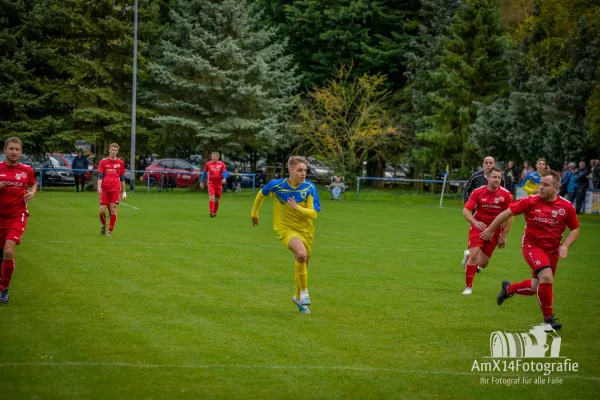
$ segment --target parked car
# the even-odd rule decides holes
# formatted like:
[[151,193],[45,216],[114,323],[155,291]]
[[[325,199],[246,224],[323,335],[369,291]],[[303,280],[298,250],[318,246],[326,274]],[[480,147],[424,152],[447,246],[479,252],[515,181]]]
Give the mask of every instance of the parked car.
[[151,186],[155,186],[160,182],[162,177],[171,177],[175,178],[178,187],[192,187],[199,179],[202,172],[200,168],[194,166],[185,160],[179,159],[160,159],[153,162],[146,168],[142,180],[145,184],[149,180]]
[[334,174],[332,169],[323,162],[313,157],[307,157],[306,159],[309,164],[308,166],[307,179],[314,182],[325,183],[330,183],[332,175]]
[[[71,169],[61,165],[61,163],[53,157],[47,156],[34,156],[22,155],[20,161],[22,164],[29,165],[34,169],[35,178],[38,185],[42,184],[42,186],[74,186],[74,177]],[[0,154],[0,162],[5,160],[5,154]]]

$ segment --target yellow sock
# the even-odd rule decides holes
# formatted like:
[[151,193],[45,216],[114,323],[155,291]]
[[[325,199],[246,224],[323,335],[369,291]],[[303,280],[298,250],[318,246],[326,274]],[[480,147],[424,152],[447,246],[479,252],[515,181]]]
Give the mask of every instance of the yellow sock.
[[296,296],[299,300],[301,290],[307,290],[307,263],[301,263],[296,261],[295,264],[296,287]]

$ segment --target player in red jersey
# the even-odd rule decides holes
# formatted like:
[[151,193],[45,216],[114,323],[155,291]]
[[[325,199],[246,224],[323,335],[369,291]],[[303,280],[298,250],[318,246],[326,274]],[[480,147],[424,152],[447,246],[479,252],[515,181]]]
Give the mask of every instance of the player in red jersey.
[[[472,284],[479,267],[483,268],[487,266],[496,246],[502,249],[506,243],[506,238],[512,225],[514,217],[509,218],[503,226],[498,228],[487,242],[480,238],[480,233],[503,211],[507,209],[512,201],[512,196],[509,191],[500,186],[502,179],[502,172],[498,167],[493,167],[487,180],[487,185],[474,190],[464,207],[462,214],[466,220],[471,223],[468,242],[469,254],[465,269],[466,279],[466,287],[462,294],[468,295],[472,293]],[[476,209],[475,215],[471,212]]]
[[[537,293],[538,298],[544,318],[544,322],[556,330],[562,327],[553,314],[553,278],[555,274],[559,258],[566,258],[570,247],[579,236],[579,224],[574,207],[570,202],[558,195],[561,177],[556,171],[544,170],[541,175],[540,194],[527,197],[511,204],[507,210],[498,215],[489,227],[480,234],[483,239],[491,238],[495,229],[513,215],[525,214],[526,227],[523,238],[522,253],[532,272],[532,279],[512,284],[508,281],[503,281],[501,290],[497,297],[498,306],[515,294],[530,296]],[[563,234],[567,227],[571,230],[562,244],[561,241]]]
[[[98,193],[100,197],[100,209],[99,213],[102,226],[100,234],[102,235],[111,236],[117,219],[117,209],[120,193],[122,193],[122,199],[125,201],[127,197],[125,189],[125,165],[123,161],[117,158],[119,147],[116,143],[109,144],[109,157],[101,160],[98,167]],[[106,211],[108,205],[110,221],[108,233],[106,230]]]
[[16,247],[20,242],[25,229],[29,213],[27,207],[27,202],[33,199],[37,189],[34,172],[31,167],[18,163],[22,153],[22,143],[19,138],[11,137],[6,140],[4,148],[6,160],[0,163],[0,244],[0,252],[0,304],[9,302],[8,291],[11,278],[15,268],[15,262],[14,255]]
[[200,186],[202,190],[204,187],[204,179],[208,173],[208,186],[209,202],[210,218],[216,217],[219,206],[219,201],[222,196],[222,186],[226,183],[227,173],[225,164],[219,160],[219,152],[211,152],[211,161],[207,162],[205,166],[204,171],[200,179]]

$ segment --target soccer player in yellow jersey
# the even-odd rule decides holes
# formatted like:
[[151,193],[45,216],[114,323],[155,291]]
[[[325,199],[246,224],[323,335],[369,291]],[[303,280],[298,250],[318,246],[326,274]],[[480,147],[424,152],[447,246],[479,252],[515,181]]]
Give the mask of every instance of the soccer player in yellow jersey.
[[320,210],[320,203],[316,186],[306,179],[308,162],[303,158],[298,156],[291,156],[288,161],[289,178],[272,180],[260,190],[255,200],[251,215],[253,226],[259,226],[259,210],[267,195],[272,195],[274,200],[274,215],[273,219],[274,227],[280,241],[295,254],[295,280],[296,290],[293,301],[301,313],[310,313],[310,300],[307,283],[307,266],[311,255],[314,236],[314,228],[313,221],[317,218],[317,214]]

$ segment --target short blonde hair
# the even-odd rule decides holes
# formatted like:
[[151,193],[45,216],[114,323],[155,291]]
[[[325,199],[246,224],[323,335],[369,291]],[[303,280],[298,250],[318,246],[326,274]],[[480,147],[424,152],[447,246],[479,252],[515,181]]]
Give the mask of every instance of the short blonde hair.
[[287,165],[288,169],[290,169],[294,166],[300,163],[302,163],[306,165],[308,168],[308,163],[305,158],[298,156],[290,156],[288,160]]
[[541,177],[552,176],[554,186],[560,186],[561,179],[561,175],[557,172],[550,169],[546,169],[541,172]]
[[23,145],[22,142],[18,137],[11,137],[7,139],[6,139],[4,147],[6,150],[6,148],[9,144],[10,143],[18,143],[21,147],[22,149]]
[[118,144],[116,143],[112,143],[109,145],[109,149],[115,147],[116,147],[118,151],[120,148]]

